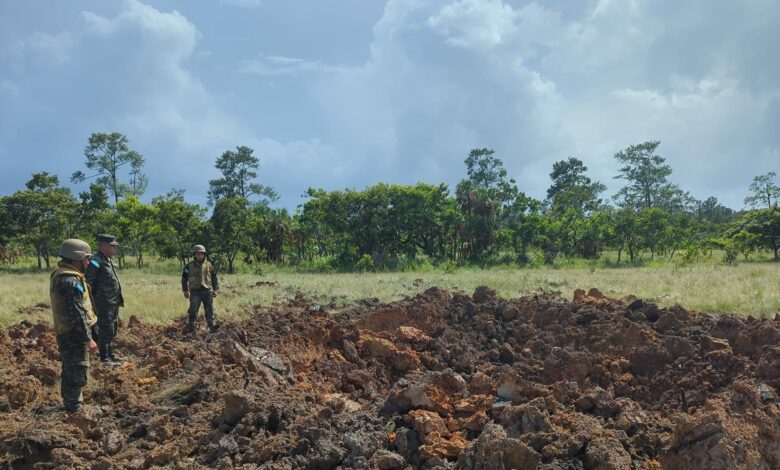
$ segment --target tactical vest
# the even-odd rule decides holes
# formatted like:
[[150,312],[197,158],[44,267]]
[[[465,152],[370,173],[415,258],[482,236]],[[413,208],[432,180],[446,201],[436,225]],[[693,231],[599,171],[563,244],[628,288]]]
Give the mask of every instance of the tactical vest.
[[213,268],[210,262],[206,260],[202,264],[192,260],[189,264],[188,282],[190,291],[197,289],[205,289],[212,290],[211,275]]
[[90,327],[97,323],[97,317],[94,310],[90,292],[90,288],[85,279],[84,275],[73,267],[61,262],[58,267],[51,275],[50,288],[50,294],[52,306],[52,310],[55,333],[58,335],[68,332],[72,329],[72,323],[67,313],[67,307],[65,299],[55,287],[58,278],[64,275],[71,275],[76,277],[84,288],[83,297],[83,306],[86,313],[86,322]]

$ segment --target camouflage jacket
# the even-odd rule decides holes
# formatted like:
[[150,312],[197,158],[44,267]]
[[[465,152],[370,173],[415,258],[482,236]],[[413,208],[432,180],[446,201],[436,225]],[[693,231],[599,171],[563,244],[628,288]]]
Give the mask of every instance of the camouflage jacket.
[[85,273],[86,279],[90,286],[94,302],[97,308],[115,306],[124,306],[124,301],[121,288],[121,284],[118,277],[115,266],[110,258],[101,252],[98,251],[91,259]]
[[70,322],[70,328],[64,334],[78,342],[85,343],[92,339],[92,326],[94,322],[94,314],[90,314],[85,304],[89,299],[84,287],[76,276],[65,274],[52,279],[51,284],[52,307],[56,325],[58,315],[64,320]]
[[205,289],[211,291],[219,290],[219,283],[217,273],[212,264],[207,259],[201,263],[194,259],[186,264],[183,269],[181,281],[182,285],[182,290],[185,292],[198,289]]

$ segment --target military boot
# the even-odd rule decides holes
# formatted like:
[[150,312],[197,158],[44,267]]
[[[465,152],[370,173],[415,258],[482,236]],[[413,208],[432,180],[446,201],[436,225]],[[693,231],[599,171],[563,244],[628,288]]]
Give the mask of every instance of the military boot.
[[110,345],[101,344],[99,347],[100,361],[108,365],[113,366],[118,365],[118,362],[114,361],[110,353]]
[[116,354],[113,348],[113,345],[108,345],[108,355],[111,360],[117,363],[126,362],[126,357],[122,356]]
[[209,328],[212,333],[213,333],[219,330],[220,326],[218,323],[213,323],[215,324],[209,325]]

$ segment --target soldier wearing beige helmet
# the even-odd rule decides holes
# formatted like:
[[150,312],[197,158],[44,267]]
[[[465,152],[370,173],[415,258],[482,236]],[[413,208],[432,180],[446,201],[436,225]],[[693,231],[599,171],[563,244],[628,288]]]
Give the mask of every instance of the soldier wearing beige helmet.
[[206,318],[209,328],[213,332],[220,328],[216,322],[213,305],[213,298],[217,296],[219,285],[217,273],[213,266],[206,258],[206,248],[202,245],[195,245],[192,249],[194,259],[185,265],[181,278],[183,295],[191,301],[188,311],[188,332],[194,332],[197,318],[201,303],[203,304]]
[[59,248],[58,255],[61,259],[55,271],[51,274],[50,293],[55,333],[62,363],[61,388],[64,409],[70,413],[80,410],[83,400],[81,389],[87,384],[90,362],[88,353],[97,351],[98,347],[93,338],[93,328],[97,321],[89,285],[86,281],[84,273],[93,253],[88,243],[78,239],[66,239]]

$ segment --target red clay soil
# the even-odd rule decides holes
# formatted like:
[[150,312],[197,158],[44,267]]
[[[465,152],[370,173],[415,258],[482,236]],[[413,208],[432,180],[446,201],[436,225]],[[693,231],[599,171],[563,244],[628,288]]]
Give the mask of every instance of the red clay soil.
[[0,332],[0,468],[173,468],[358,469],[450,468],[469,469],[775,469],[780,468],[780,319],[764,320],[691,312],[679,307],[664,309],[637,299],[611,300],[596,291],[576,293],[573,302],[545,295],[506,300],[481,287],[471,296],[432,288],[411,299],[388,304],[368,301],[348,311],[329,313],[300,296],[288,305],[254,309],[253,318],[239,323],[226,322],[217,334],[184,335],[182,323],[154,327],[130,318],[115,347],[131,359],[118,369],[95,363],[80,413],[41,412],[40,407],[59,403],[59,363],[55,339],[49,325],[23,322]]

